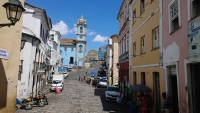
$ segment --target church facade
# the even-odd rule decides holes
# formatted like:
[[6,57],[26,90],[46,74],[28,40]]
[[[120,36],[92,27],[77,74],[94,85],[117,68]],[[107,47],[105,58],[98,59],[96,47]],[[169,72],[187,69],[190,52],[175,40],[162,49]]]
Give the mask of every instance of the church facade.
[[66,38],[61,38],[60,43],[60,47],[62,59],[62,66],[70,67],[77,66],[84,66],[84,61],[86,54],[86,37],[87,27],[86,20],[82,15],[78,20],[76,24],[76,38],[72,39]]

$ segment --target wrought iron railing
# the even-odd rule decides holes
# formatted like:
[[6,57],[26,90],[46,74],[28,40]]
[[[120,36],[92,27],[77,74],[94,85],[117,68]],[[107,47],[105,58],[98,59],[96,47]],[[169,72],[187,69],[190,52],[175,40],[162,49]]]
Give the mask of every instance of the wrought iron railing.
[[129,59],[129,51],[128,51],[123,54],[119,56],[119,62],[122,62]]

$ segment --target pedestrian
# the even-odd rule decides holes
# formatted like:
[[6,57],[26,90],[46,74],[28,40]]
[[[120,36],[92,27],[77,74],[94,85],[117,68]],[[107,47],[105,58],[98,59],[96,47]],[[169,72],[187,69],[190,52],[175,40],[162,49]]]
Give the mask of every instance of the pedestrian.
[[79,76],[79,82],[80,80],[80,74]]
[[141,94],[142,95],[137,97],[140,99],[141,103],[142,113],[147,113],[148,106],[148,102],[147,93],[145,92]]
[[85,76],[83,77],[84,79],[85,81]]
[[163,92],[162,95],[163,99],[162,104],[161,113],[169,113],[170,103],[170,102],[166,95],[166,92]]

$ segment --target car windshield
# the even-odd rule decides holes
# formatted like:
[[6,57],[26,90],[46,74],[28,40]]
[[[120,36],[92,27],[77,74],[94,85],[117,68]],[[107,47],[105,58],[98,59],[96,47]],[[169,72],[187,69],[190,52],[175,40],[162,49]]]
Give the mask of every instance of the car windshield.
[[105,79],[100,79],[99,82],[107,82],[107,80]]
[[63,82],[60,80],[55,80],[54,79],[53,84],[61,84]]
[[109,87],[108,86],[107,91],[114,91],[119,92],[119,89],[116,87]]

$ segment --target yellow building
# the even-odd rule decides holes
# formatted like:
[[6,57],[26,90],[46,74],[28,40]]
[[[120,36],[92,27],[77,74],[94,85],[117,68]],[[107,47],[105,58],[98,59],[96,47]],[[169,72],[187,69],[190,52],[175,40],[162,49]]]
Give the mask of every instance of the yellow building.
[[143,84],[147,86],[152,89],[152,93],[151,91],[150,94],[154,101],[154,106],[153,113],[159,113],[161,108],[160,104],[162,99],[161,95],[164,90],[164,84],[163,69],[161,68],[162,64],[161,60],[160,59],[160,49],[161,49],[159,41],[160,41],[159,37],[159,0],[133,0],[131,4],[132,16],[132,22],[131,20],[132,28],[132,33],[130,34],[132,39],[131,43],[132,47],[131,52],[132,59],[131,57],[130,78],[130,84],[132,85],[139,84]]
[[[21,43],[22,27],[22,19],[23,17],[20,18],[20,19],[16,24],[9,27],[7,26],[2,27],[2,25],[0,25],[0,113],[14,113],[15,111],[15,107],[17,91],[18,79],[19,66],[20,60],[19,62],[20,56],[20,47]],[[9,1],[7,0],[0,0],[0,24],[9,23],[11,22],[7,19],[6,11],[4,7],[1,6]],[[18,0],[22,3],[22,7],[24,3],[24,0]],[[8,57],[7,58],[3,58],[7,56],[8,53]]]

